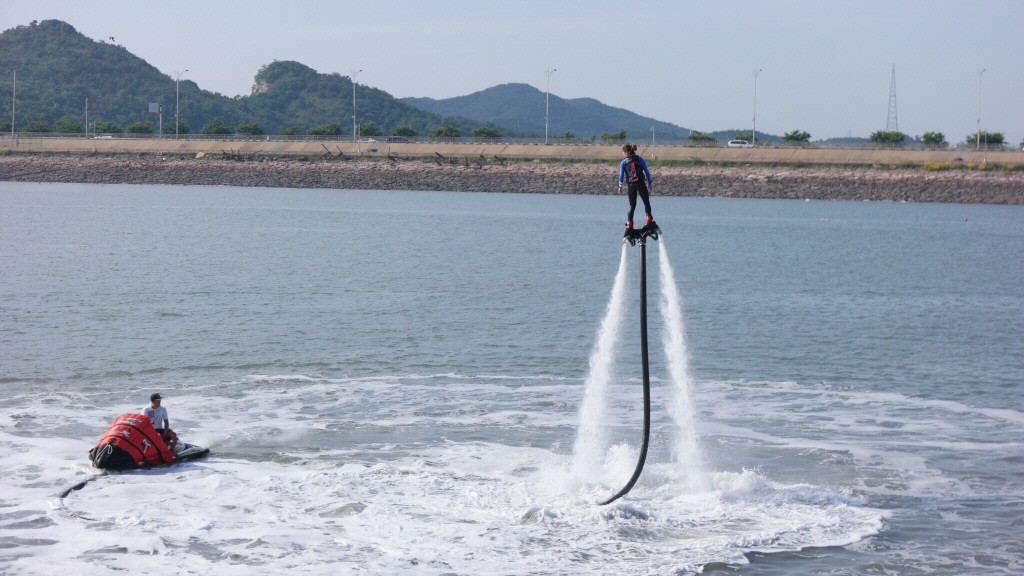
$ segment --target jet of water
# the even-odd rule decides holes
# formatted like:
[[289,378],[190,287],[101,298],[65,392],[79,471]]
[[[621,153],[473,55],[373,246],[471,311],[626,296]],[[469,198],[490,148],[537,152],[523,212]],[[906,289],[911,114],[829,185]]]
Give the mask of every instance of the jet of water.
[[709,489],[711,482],[705,471],[695,423],[696,417],[691,395],[693,384],[689,363],[689,356],[686,343],[681,298],[676,286],[674,275],[663,237],[659,247],[659,262],[661,291],[660,310],[663,322],[663,346],[673,387],[673,397],[668,409],[669,413],[676,425],[676,436],[673,442],[673,458],[685,480],[692,489],[700,490]]
[[606,443],[604,429],[606,420],[608,387],[614,374],[615,354],[624,314],[627,271],[627,245],[623,243],[620,262],[607,308],[599,329],[597,340],[589,358],[589,370],[586,378],[580,416],[580,424],[575,442],[573,467],[579,477],[599,477],[605,457]]

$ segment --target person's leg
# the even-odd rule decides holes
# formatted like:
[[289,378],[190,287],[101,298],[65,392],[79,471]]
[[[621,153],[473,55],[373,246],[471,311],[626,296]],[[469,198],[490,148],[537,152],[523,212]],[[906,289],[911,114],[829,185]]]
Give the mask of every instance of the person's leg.
[[628,190],[629,206],[629,210],[627,216],[627,227],[632,228],[633,215],[635,211],[637,198],[637,190],[634,186],[630,186]]
[[178,439],[177,435],[170,429],[164,429],[162,433],[163,438],[169,449],[173,452],[176,446]]
[[649,198],[649,192],[646,187],[639,188],[639,193],[640,197],[643,202],[647,219],[646,222],[649,223],[653,221],[652,212],[651,206]]

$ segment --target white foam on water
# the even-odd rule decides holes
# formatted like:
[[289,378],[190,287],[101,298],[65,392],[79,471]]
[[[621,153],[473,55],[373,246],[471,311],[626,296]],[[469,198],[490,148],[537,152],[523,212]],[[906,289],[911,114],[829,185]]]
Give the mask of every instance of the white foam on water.
[[[197,386],[167,398],[183,439],[212,447],[210,458],[168,468],[99,476],[61,501],[58,492],[95,474],[84,454],[98,437],[113,411],[79,397],[54,404],[51,398],[23,398],[17,413],[0,420],[0,457],[6,464],[0,483],[0,573],[23,575],[91,573],[337,574],[347,572],[428,574],[589,573],[693,573],[709,562],[746,563],[745,552],[786,550],[853,542],[878,531],[885,514],[833,489],[773,482],[755,471],[716,473],[703,493],[685,489],[675,461],[649,462],[642,482],[626,498],[604,508],[594,503],[609,494],[606,484],[580,482],[572,455],[544,447],[498,441],[411,439],[392,413],[419,407],[412,429],[458,430],[430,420],[464,409],[463,394],[492,407],[502,394],[525,404],[576,397],[578,386],[554,381],[528,388],[495,379],[454,378],[431,389],[435,377],[358,380],[313,378],[308,384],[286,375],[211,386],[223,394]],[[464,415],[462,428],[505,430],[504,436],[537,424],[509,424],[486,410]],[[618,482],[633,469],[637,447],[622,444],[606,447],[608,467]],[[559,431],[576,417],[569,409],[549,422]],[[69,437],[64,423],[78,419],[83,433]],[[26,418],[49,410],[48,418]]]
[[[1019,474],[1012,471],[1023,447],[1024,429],[1017,422],[1018,411],[974,408],[961,402],[932,400],[897,393],[832,387],[827,385],[803,386],[783,382],[701,381],[703,402],[715,406],[715,419],[701,422],[702,436],[715,438],[720,445],[730,447],[730,456],[751,461],[748,456],[790,462],[789,469],[802,470],[805,465],[813,465],[820,481],[835,481],[855,488],[858,493],[883,497],[904,496],[921,499],[996,497],[1022,489]],[[1006,476],[1006,481],[976,482],[977,473],[992,480]]]
[[[937,501],[958,496],[985,497],[972,480],[958,481],[935,467],[933,457],[1005,459],[1019,457],[1021,432],[1012,412],[976,410],[957,402],[937,402],[896,394],[779,382],[697,381],[691,390],[696,405],[716,408],[695,422],[710,461],[736,460],[711,473],[705,490],[694,490],[668,447],[653,451],[640,482],[627,497],[607,507],[596,506],[634,469],[638,448],[629,442],[604,446],[599,457],[603,473],[592,480],[578,476],[576,456],[558,438],[574,439],[581,393],[579,382],[557,378],[455,374],[400,375],[358,379],[287,373],[248,377],[235,382],[191,382],[167,397],[172,419],[184,440],[213,448],[211,458],[173,468],[100,476],[62,501],[57,493],[95,474],[85,454],[116,414],[141,408],[121,401],[105,405],[108,393],[23,394],[4,400],[0,412],[0,573],[21,575],[142,573],[333,574],[361,569],[370,573],[442,574],[447,573],[689,573],[713,562],[743,565],[748,553],[850,545],[881,531],[890,515],[903,515],[902,509],[880,510],[868,502],[874,497]],[[674,422],[658,417],[654,437],[675,441]],[[636,403],[631,401],[627,427],[636,428]],[[626,389],[609,392],[609,403],[633,393]],[[746,467],[758,457],[771,466]]]

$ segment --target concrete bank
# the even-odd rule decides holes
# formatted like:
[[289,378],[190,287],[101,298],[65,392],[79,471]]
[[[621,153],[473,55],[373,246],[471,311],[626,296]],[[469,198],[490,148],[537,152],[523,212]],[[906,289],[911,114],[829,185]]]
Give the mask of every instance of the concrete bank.
[[[167,155],[33,154],[0,154],[0,181],[123,184],[223,185],[228,186],[381,190],[430,190],[580,194],[614,194],[617,171],[616,159],[580,162],[512,161],[496,156],[420,157],[356,157],[350,156],[269,158],[238,156],[239,160],[222,159],[218,153],[199,158]],[[1024,171],[959,169],[882,168],[841,166],[731,165],[660,166],[655,168],[655,196],[693,196],[755,198],[823,199],[1007,204],[1024,204]]]

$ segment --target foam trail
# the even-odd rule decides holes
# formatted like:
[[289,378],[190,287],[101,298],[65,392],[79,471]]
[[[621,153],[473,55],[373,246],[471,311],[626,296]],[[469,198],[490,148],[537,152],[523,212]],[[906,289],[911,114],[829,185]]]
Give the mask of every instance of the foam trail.
[[615,354],[624,314],[627,268],[627,245],[623,243],[618,271],[615,278],[609,302],[599,330],[598,337],[589,360],[589,370],[585,383],[580,415],[580,422],[575,443],[573,467],[579,477],[593,477],[599,474],[604,458],[606,443],[603,424],[606,420],[608,386],[614,374]]
[[660,282],[662,294],[660,307],[664,328],[662,341],[673,386],[673,398],[668,410],[677,427],[677,433],[673,446],[673,456],[691,489],[704,490],[710,488],[711,482],[705,470],[695,424],[695,411],[691,397],[692,379],[686,342],[681,300],[663,238],[661,239],[659,253]]

